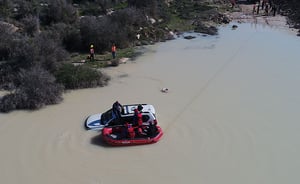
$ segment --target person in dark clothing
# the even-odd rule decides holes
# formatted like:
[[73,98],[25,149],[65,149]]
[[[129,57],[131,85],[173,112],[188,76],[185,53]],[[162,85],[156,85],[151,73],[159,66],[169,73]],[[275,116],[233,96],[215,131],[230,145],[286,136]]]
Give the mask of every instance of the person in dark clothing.
[[272,10],[273,12],[273,16],[276,16],[277,6],[275,5],[274,4]]
[[155,136],[158,130],[155,123],[151,121],[149,124],[148,128],[147,129],[147,136],[151,137]]
[[258,2],[257,5],[257,14],[259,14],[260,6],[260,2]]
[[121,128],[121,131],[119,135],[118,139],[126,139],[128,135],[128,128],[126,123],[125,126],[124,124]]
[[255,14],[256,10],[256,4],[254,4],[253,7],[253,14]]
[[267,3],[265,9],[265,14],[268,15],[269,15],[269,5]]
[[236,0],[230,0],[232,7],[233,8],[234,8],[236,4]]
[[123,109],[122,105],[117,101],[113,104],[112,109],[115,114],[116,114],[117,118],[121,118],[121,114]]

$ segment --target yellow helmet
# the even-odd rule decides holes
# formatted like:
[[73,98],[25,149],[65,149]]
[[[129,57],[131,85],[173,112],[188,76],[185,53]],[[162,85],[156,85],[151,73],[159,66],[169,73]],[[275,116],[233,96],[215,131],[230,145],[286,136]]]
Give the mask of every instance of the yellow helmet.
[[91,48],[93,48],[93,45],[90,45]]

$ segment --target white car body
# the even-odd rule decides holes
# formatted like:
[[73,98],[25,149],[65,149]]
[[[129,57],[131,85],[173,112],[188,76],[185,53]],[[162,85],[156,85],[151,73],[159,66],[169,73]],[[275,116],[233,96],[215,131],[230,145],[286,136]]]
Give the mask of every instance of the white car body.
[[[121,114],[121,122],[117,117],[115,113],[114,113],[112,109],[110,109],[107,111],[103,113],[99,113],[88,116],[85,122],[85,125],[86,129],[91,130],[101,130],[105,127],[108,126],[116,126],[121,125],[125,122],[132,122],[132,121],[134,114],[134,109],[136,109],[139,104],[134,104],[130,105],[123,105],[123,111]],[[155,110],[153,106],[154,105],[146,104],[140,104],[143,106],[142,113],[143,119],[143,123],[144,125],[148,125],[151,121],[156,121]]]

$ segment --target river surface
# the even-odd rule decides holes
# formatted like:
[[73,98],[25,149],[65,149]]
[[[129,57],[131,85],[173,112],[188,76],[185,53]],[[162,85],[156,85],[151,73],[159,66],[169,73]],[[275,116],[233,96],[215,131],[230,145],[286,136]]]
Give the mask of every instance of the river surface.
[[[7,184],[117,184],[121,183],[142,184],[162,183],[167,184],[292,184],[299,183],[300,153],[300,39],[295,34],[280,28],[243,23],[235,30],[231,29],[232,24],[220,27],[219,36],[208,36],[192,33],[185,33],[185,35],[196,35],[195,39],[187,40],[180,37],[175,40],[146,47],[147,52],[135,60],[104,70],[113,77],[108,87],[72,91],[65,94],[63,103],[46,107],[37,111],[16,111],[6,114],[0,114],[0,183]],[[149,145],[126,147],[109,147],[102,143],[99,132],[85,130],[83,124],[88,115],[106,111],[116,99],[124,104],[139,103],[151,103],[156,109],[158,122],[164,131],[164,135],[158,143]],[[169,93],[161,93],[160,89],[165,87],[169,89]]]

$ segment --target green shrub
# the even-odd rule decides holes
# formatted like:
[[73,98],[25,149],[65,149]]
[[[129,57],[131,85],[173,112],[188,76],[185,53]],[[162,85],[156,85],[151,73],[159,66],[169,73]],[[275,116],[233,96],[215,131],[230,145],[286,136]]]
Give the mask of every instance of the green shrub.
[[65,64],[57,71],[55,75],[58,82],[63,84],[64,85],[66,89],[89,88],[90,87],[103,86],[107,85],[110,78],[106,75],[97,70],[85,66],[79,65],[81,66],[75,66],[71,64]]

